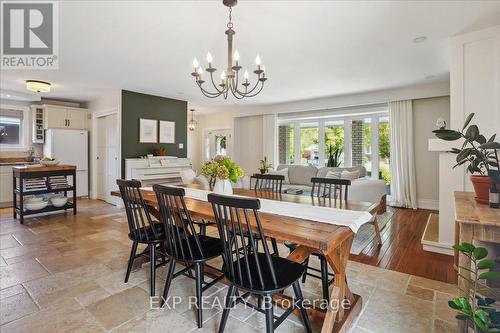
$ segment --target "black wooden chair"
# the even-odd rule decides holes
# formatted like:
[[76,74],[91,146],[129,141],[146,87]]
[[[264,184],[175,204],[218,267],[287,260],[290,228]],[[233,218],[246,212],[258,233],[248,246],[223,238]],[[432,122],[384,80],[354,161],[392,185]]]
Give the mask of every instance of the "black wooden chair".
[[[252,177],[256,180],[253,189],[256,191],[262,192],[267,199],[275,200],[281,195],[282,191],[282,184],[285,179],[284,175],[264,174],[254,174]],[[273,249],[273,255],[279,256],[279,252],[276,240],[277,239],[271,238],[271,242]],[[269,193],[269,196],[265,195]]]
[[163,243],[166,239],[166,226],[162,223],[152,219],[140,191],[141,186],[141,182],[136,180],[123,180],[119,179],[117,181],[126,212],[129,230],[128,238],[133,242],[127,268],[125,279],[124,283],[128,282],[134,260],[141,256],[148,255],[144,253],[136,254],[137,250],[138,244],[147,244],[149,247],[150,271],[150,292],[151,296],[155,296],[156,268],[166,264],[164,253],[160,252],[162,259],[161,263],[157,265],[157,246],[162,250]]
[[[157,199],[162,221],[166,226],[166,233],[165,252],[170,258],[170,265],[168,269],[163,296],[163,301],[167,299],[170,286],[173,278],[193,269],[196,283],[196,290],[197,320],[198,328],[202,328],[202,293],[223,277],[221,276],[208,283],[204,282],[204,266],[207,261],[223,254],[222,243],[220,239],[196,233],[195,226],[187,209],[184,198],[185,194],[185,190],[181,188],[159,185],[154,185],[153,189],[156,194]],[[178,261],[186,265],[186,268],[174,274],[175,266]]]
[[[299,282],[300,278],[304,272],[304,267],[300,264],[281,257],[272,256],[269,250],[259,217],[260,201],[256,199],[219,195],[212,193],[208,195],[208,200],[212,205],[220,237],[223,243],[224,253],[224,275],[231,282],[226,298],[226,302],[219,328],[219,333],[223,332],[227,321],[230,309],[237,303],[242,302],[260,312],[266,315],[266,333],[273,332],[295,309],[299,309],[307,332],[312,332],[306,310],[303,305],[303,297]],[[275,318],[273,310],[272,296],[281,292],[292,285],[297,301],[279,317]],[[246,298],[251,294],[256,295],[260,298],[264,298],[265,302],[259,306],[246,302]],[[237,288],[245,291],[244,295],[235,299]],[[264,253],[259,253],[256,245],[260,242]],[[250,237],[241,236],[247,231]],[[251,224],[255,226],[251,232]],[[256,240],[253,235],[259,236]]]
[[[320,200],[341,200],[339,201],[341,207],[343,202],[347,201],[348,195],[348,188],[351,184],[350,180],[345,179],[325,178],[314,177],[310,179],[312,183],[311,197]],[[328,264],[323,255],[319,254],[313,254],[318,257],[320,262],[320,270],[309,266],[309,257],[306,258],[303,264],[306,269],[302,278],[302,282],[306,283],[306,277],[310,276],[321,279],[322,283],[322,287],[323,297],[325,300],[329,300],[329,287],[334,281],[334,274],[328,272]],[[290,253],[298,248],[298,244],[290,242],[284,242],[285,246],[289,248]],[[310,272],[310,270],[321,274],[319,275]]]
[[347,179],[325,178],[314,177],[310,179],[312,184],[311,196],[319,198],[332,198],[332,194],[334,199],[339,198],[342,202],[342,200],[346,201],[348,197],[348,189],[351,184],[351,181]]
[[251,177],[255,179],[255,183],[253,189],[255,190],[272,192],[277,193],[282,193],[282,184],[285,178],[283,175],[267,174],[255,174]]

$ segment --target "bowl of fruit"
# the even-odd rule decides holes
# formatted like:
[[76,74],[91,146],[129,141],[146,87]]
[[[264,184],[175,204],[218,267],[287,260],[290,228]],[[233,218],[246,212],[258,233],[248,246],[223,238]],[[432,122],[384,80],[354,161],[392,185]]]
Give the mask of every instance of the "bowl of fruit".
[[40,160],[40,164],[44,165],[45,166],[54,166],[59,164],[60,162],[60,161],[53,158],[50,158],[45,156]]

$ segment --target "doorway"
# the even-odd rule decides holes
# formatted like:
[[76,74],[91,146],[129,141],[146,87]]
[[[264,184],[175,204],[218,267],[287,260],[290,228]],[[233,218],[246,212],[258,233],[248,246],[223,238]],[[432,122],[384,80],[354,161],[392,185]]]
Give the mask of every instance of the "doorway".
[[204,139],[204,160],[211,160],[214,156],[219,155],[231,157],[231,129],[219,129],[217,130],[209,130],[205,132]]
[[111,192],[118,189],[115,181],[120,177],[119,158],[118,159],[119,147],[118,149],[119,142],[118,137],[117,114],[114,113],[103,116],[97,117],[96,122],[96,158],[97,198],[112,204],[116,204],[114,198],[111,196]]

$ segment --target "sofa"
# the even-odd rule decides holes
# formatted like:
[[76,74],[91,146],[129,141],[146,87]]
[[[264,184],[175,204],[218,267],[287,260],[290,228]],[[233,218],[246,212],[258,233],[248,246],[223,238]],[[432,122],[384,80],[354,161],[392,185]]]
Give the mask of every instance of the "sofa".
[[384,180],[374,179],[366,176],[366,170],[363,166],[334,168],[332,167],[324,167],[318,168],[313,166],[295,165],[284,165],[278,165],[277,170],[278,172],[288,168],[288,182],[283,183],[283,190],[292,189],[297,189],[302,190],[305,192],[310,192],[312,188],[311,178],[316,177],[324,178],[329,171],[337,172],[348,171],[359,171],[359,178],[352,180],[349,188],[348,197],[349,200],[371,202],[379,202],[385,193],[386,195]]

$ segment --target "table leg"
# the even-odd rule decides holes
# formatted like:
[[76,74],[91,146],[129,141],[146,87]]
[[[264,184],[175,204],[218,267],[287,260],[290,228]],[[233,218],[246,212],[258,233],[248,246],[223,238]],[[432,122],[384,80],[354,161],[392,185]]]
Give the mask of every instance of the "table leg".
[[[345,309],[343,304],[347,303],[349,307],[347,310],[352,309],[352,308],[356,302],[354,296],[350,290],[347,283],[346,270],[349,254],[354,237],[354,233],[353,235],[344,240],[338,247],[328,252],[323,253],[325,257],[335,274],[334,287],[330,295],[330,304],[334,307],[330,307],[326,315],[324,324],[322,328],[322,333],[332,332],[333,326],[336,320],[340,321],[344,320],[344,315]],[[344,301],[346,299],[348,303]]]
[[[467,292],[470,288],[470,284],[468,280],[471,276],[469,271],[463,268],[458,267],[459,277],[458,275],[458,279],[459,297],[467,297]],[[473,227],[469,224],[460,224],[460,234],[459,243],[472,243],[473,239]],[[463,254],[459,252],[458,257],[458,262],[459,266],[469,268],[470,270],[471,261],[468,257]],[[459,328],[459,332],[467,333],[468,329],[467,321],[460,320],[458,322]]]
[[17,217],[16,209],[17,207],[17,201],[16,186],[17,180],[14,174],[13,177],[13,218],[16,219]]

